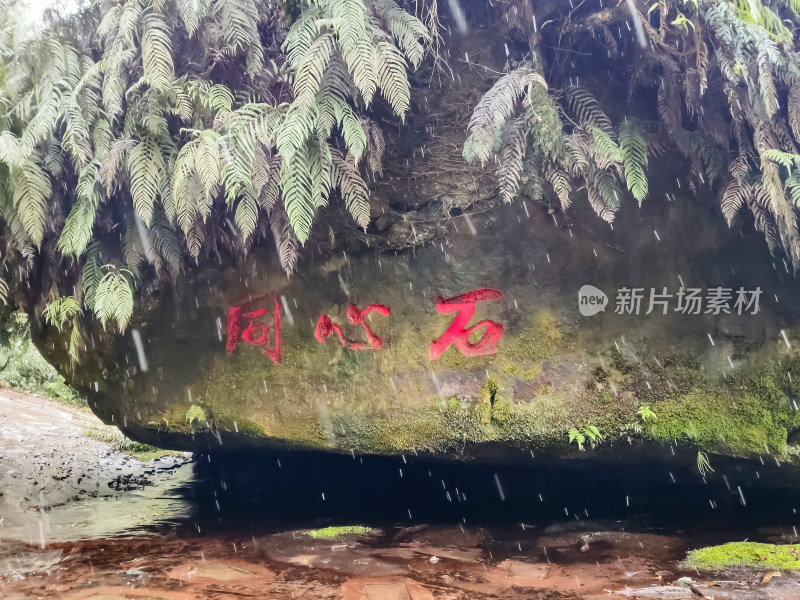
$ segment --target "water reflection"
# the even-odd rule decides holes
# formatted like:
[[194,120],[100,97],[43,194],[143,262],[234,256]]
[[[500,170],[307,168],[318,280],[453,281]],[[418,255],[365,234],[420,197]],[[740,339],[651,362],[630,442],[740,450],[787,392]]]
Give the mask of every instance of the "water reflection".
[[174,529],[192,517],[195,507],[188,492],[192,487],[195,477],[190,465],[169,472],[161,473],[153,485],[123,493],[117,496],[88,498],[53,507],[48,510],[6,511],[0,529],[0,542],[20,542],[43,548],[51,544],[67,541],[137,536],[161,533]]

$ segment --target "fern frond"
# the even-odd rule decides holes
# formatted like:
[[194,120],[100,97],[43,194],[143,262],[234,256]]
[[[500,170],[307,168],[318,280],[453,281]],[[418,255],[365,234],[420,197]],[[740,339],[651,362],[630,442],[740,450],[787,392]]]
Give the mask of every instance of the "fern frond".
[[307,146],[303,145],[289,158],[284,155],[281,173],[281,183],[285,209],[290,223],[301,244],[308,239],[314,215],[314,205],[312,199],[312,190],[313,184],[309,154]]
[[183,232],[187,235],[195,221],[197,213],[198,199],[196,193],[202,191],[195,175],[199,142],[193,140],[184,145],[179,152],[175,162],[172,184],[173,184],[172,193],[175,205],[176,219]]
[[376,62],[379,88],[382,94],[392,107],[394,111],[404,123],[406,113],[409,109],[410,103],[410,89],[407,77],[405,59],[395,46],[387,42],[382,41],[377,43]]
[[350,52],[358,42],[366,37],[366,8],[362,0],[330,0],[325,3],[333,18],[334,28],[338,38],[338,42],[343,54]]
[[149,226],[152,219],[156,198],[157,198],[164,169],[163,157],[159,146],[153,138],[146,137],[130,150],[127,163],[131,188],[131,194],[135,211],[145,224]]
[[83,169],[79,177],[77,189],[78,199],[71,209],[60,235],[57,246],[58,250],[64,254],[73,256],[77,258],[83,254],[92,239],[94,224],[100,200],[99,195],[95,190],[97,179],[98,168],[97,161],[94,161]]
[[347,104],[343,102],[334,102],[334,109],[336,118],[346,145],[356,164],[359,163],[367,147],[367,137],[360,120],[353,109]]
[[507,121],[512,115],[518,102],[526,93],[530,86],[537,84],[547,90],[547,85],[544,79],[532,68],[528,66],[524,66],[501,77],[483,97],[474,110],[468,126],[469,132],[492,126],[497,126]]
[[62,146],[68,150],[72,158],[73,163],[76,169],[80,170],[91,160],[92,154],[92,149],[88,127],[84,119],[79,106],[73,99],[65,102],[63,109],[64,132],[62,140]]
[[355,83],[364,101],[365,106],[369,107],[376,92],[379,79],[378,72],[378,55],[376,47],[371,41],[364,39],[358,41],[354,47],[343,55]]
[[162,211],[157,210],[155,214],[149,230],[151,243],[153,248],[164,260],[170,267],[173,277],[180,273],[183,261],[183,257],[178,239],[174,231],[169,222],[165,217]]
[[525,156],[526,144],[526,131],[522,119],[515,119],[507,124],[501,152],[498,173],[500,184],[500,195],[504,202],[510,203],[518,192],[523,172],[523,160]]
[[200,96],[201,101],[205,107],[218,111],[227,112],[231,112],[234,99],[233,95],[229,88],[221,84],[213,84]]
[[131,211],[126,211],[123,217],[122,248],[123,250],[123,261],[126,267],[136,273],[144,260],[145,256],[145,250],[144,245],[149,243],[149,240],[143,240],[139,232],[136,222],[136,215]]
[[115,36],[117,31],[122,8],[123,7],[116,5],[118,6],[112,6],[103,16],[96,30],[96,34],[101,41],[105,41],[107,38],[111,38]]
[[382,175],[382,160],[386,147],[384,135],[380,127],[374,121],[366,121],[365,132],[368,140],[367,155],[367,160],[370,170],[375,174]]
[[604,202],[611,210],[615,211],[619,209],[621,202],[621,191],[613,174],[609,171],[603,169],[595,168],[592,174],[592,180],[594,188],[598,191]]
[[595,158],[598,163],[603,169],[613,164],[618,164],[623,162],[623,157],[619,147],[615,141],[603,130],[593,124],[588,124],[586,130],[593,138],[593,147]]
[[795,172],[786,182],[786,186],[787,192],[795,208],[800,208],[800,173]]
[[98,178],[101,184],[105,187],[107,196],[110,196],[112,192],[112,186],[120,165],[125,159],[128,152],[137,146],[138,141],[130,139],[122,139],[114,142],[101,164]]
[[745,186],[738,179],[732,179],[723,190],[720,197],[720,204],[724,217],[730,227],[736,215],[745,203],[749,192]]
[[770,148],[765,150],[761,153],[763,157],[768,159],[787,168],[790,172],[792,168],[794,166],[800,167],[800,155],[794,153],[784,152],[774,148]]
[[57,298],[48,304],[42,313],[42,316],[48,325],[56,327],[59,331],[63,331],[64,326],[81,314],[82,311],[76,298],[69,296]]
[[257,28],[258,18],[256,4],[247,0],[226,0],[215,4],[219,12],[226,43],[233,53],[246,51],[252,46],[261,47]]
[[287,226],[285,214],[280,210],[271,221],[271,228],[281,266],[288,276],[291,276],[296,270],[299,257],[298,241],[291,228]]
[[47,214],[47,202],[52,191],[50,178],[37,163],[32,160],[28,160],[18,167],[12,165],[10,172],[12,187],[12,199],[22,225],[36,247],[40,249],[43,238]]
[[170,89],[174,76],[172,53],[171,31],[166,22],[164,15],[158,12],[148,12],[144,17],[142,23],[143,30],[142,39],[142,58],[144,77],[153,88],[165,92]]
[[562,210],[566,210],[572,204],[569,195],[572,189],[571,179],[567,173],[557,168],[549,169],[545,174],[545,177],[552,187],[562,206]]
[[327,33],[315,39],[303,58],[302,62],[296,76],[294,85],[295,93],[295,101],[306,107],[314,103],[316,95],[320,88],[321,81],[333,55],[335,42],[333,34]]
[[19,165],[22,159],[22,153],[19,140],[14,134],[9,131],[0,131],[0,161],[10,166]]
[[79,318],[75,318],[72,325],[68,350],[68,355],[70,359],[70,363],[73,368],[80,363],[80,356],[83,349],[85,349],[86,344],[83,332]]
[[413,68],[417,69],[423,60],[425,52],[425,44],[429,43],[431,37],[426,26],[418,19],[401,8],[392,0],[375,0],[374,5],[380,16],[388,25],[389,30],[408,59]]
[[220,161],[219,146],[220,136],[215,132],[206,130],[198,137],[194,157],[195,164],[194,167],[202,183],[207,203],[210,203],[212,198],[217,192],[220,180]]
[[86,256],[82,272],[82,288],[84,305],[92,311],[94,307],[96,290],[103,276],[102,267],[102,246],[101,242],[93,242],[88,248],[86,252]]
[[210,4],[209,0],[180,0],[178,4],[181,17],[189,37],[192,37],[198,29],[201,21],[207,12]]
[[590,183],[587,183],[588,198],[592,208],[601,219],[609,223],[613,223],[616,215],[616,210],[607,204],[597,188]]
[[767,207],[769,203],[769,193],[761,184],[756,184],[750,187],[750,192],[746,199],[748,207],[753,215],[756,229],[763,234],[770,250],[773,254],[780,246],[780,238],[771,218],[769,210]]
[[769,58],[766,52],[761,52],[758,57],[759,81],[759,87],[763,103],[768,117],[772,117],[778,110],[778,104],[777,93],[774,82]]
[[133,292],[132,283],[124,271],[114,269],[105,274],[97,286],[94,303],[93,311],[100,320],[104,329],[109,321],[115,321],[120,333],[124,333],[133,313]]
[[609,118],[604,112],[596,98],[585,88],[581,86],[571,86],[565,90],[570,111],[576,116],[582,127],[587,128],[588,125],[592,125],[609,135],[614,133],[613,127]]
[[788,109],[788,121],[795,139],[800,144],[800,86],[791,86],[789,90],[787,111]]
[[369,199],[369,191],[352,159],[345,159],[338,150],[331,149],[330,153],[332,161],[332,182],[339,188],[346,207],[360,228],[364,230],[368,227],[370,218]]
[[321,13],[319,8],[313,5],[304,9],[299,19],[295,21],[290,29],[284,42],[282,48],[287,54],[287,60],[290,66],[296,71],[300,68],[303,58],[307,53],[313,41],[320,31]]
[[627,118],[620,130],[620,149],[622,155],[627,186],[640,205],[648,193],[648,182],[646,170],[648,162],[647,153],[647,145],[635,121]]
[[257,227],[258,219],[258,204],[255,197],[248,191],[242,195],[237,204],[234,219],[240,234],[245,245],[249,244],[251,238]]

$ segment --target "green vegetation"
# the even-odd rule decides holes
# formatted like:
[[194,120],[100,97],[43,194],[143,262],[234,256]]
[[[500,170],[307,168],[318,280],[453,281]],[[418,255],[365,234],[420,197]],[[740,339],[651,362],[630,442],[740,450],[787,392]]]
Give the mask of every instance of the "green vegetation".
[[592,425],[587,425],[580,430],[576,428],[570,429],[568,433],[569,443],[576,443],[580,451],[586,450],[585,449],[583,444],[588,440],[592,448],[595,448],[604,438],[604,437],[596,426]]
[[[250,0],[215,2],[129,0],[81,6],[75,14],[53,15],[44,31],[28,30],[28,35],[0,36],[0,70],[8,84],[0,88],[0,214],[3,220],[4,260],[29,272],[36,256],[60,266],[41,270],[39,306],[49,305],[54,326],[68,326],[77,351],[83,346],[81,318],[73,304],[123,333],[133,315],[135,288],[169,289],[191,261],[219,257],[242,258],[255,242],[274,236],[279,260],[288,274],[295,270],[299,246],[308,241],[315,216],[336,194],[358,227],[366,230],[370,220],[369,194],[363,173],[381,174],[385,137],[377,121],[370,118],[372,104],[382,102],[402,122],[411,107],[407,70],[419,67],[431,38],[424,24],[391,0],[307,0],[267,3]],[[0,30],[25,31],[11,10],[0,12]],[[3,298],[10,295],[6,281],[0,285]],[[10,287],[22,289],[26,281],[15,281]],[[70,312],[61,310],[69,297]]]
[[337,526],[307,531],[306,533],[310,536],[317,539],[334,539],[347,536],[359,536],[378,535],[382,532],[377,529],[357,525],[355,526]]
[[[795,268],[800,267],[796,206],[800,205],[800,90],[800,61],[792,49],[793,33],[800,24],[798,3],[730,0],[661,1],[636,3],[633,14],[622,4],[591,21],[597,8],[569,11],[569,19],[585,25],[560,28],[559,47],[583,48],[596,68],[598,56],[607,53],[609,67],[627,81],[628,99],[640,89],[649,95],[652,106],[638,105],[628,114],[619,114],[619,107],[600,103],[610,95],[598,79],[587,73],[585,86],[576,84],[573,75],[581,58],[576,54],[568,76],[546,69],[545,39],[526,24],[516,25],[527,35],[534,62],[525,62],[500,78],[473,111],[463,152],[466,161],[484,164],[496,159],[501,198],[509,202],[520,193],[537,201],[550,191],[565,211],[571,204],[571,190],[586,186],[589,203],[600,218],[612,223],[627,191],[640,205],[648,195],[648,160],[669,149],[683,155],[690,166],[690,189],[695,193],[716,195],[729,225],[740,213],[749,212],[772,250],[782,247]],[[638,42],[630,47],[612,35],[615,26],[630,25],[631,16],[640,30]],[[522,7],[523,23],[533,14]],[[598,40],[586,44],[587,32]]]
[[637,414],[640,418],[643,424],[645,424],[653,422],[657,420],[657,415],[651,410],[649,406],[643,405],[638,409]]
[[703,477],[710,472],[714,471],[710,463],[710,461],[706,453],[702,451],[698,451],[697,456],[697,466],[698,470]]
[[[367,229],[380,206],[370,196],[367,180],[381,176],[384,151],[395,151],[391,132],[409,116],[425,121],[427,108],[412,101],[409,72],[446,72],[449,49],[439,23],[452,24],[445,8],[433,0],[298,0],[269,3],[247,0],[216,2],[128,0],[80,5],[75,14],[52,13],[41,30],[19,22],[19,3],[5,0],[0,8],[0,200],[4,272],[0,296],[44,317],[68,339],[69,358],[74,364],[85,350],[89,318],[123,333],[146,296],[149,303],[184,280],[189,264],[240,263],[253,247],[272,249],[288,274],[296,270],[303,245]],[[477,103],[464,135],[463,156],[470,163],[498,163],[499,194],[506,202],[520,196],[567,210],[580,189],[600,218],[610,223],[626,198],[641,204],[650,192],[650,160],[670,152],[684,158],[689,170],[689,190],[703,198],[717,198],[727,222],[750,217],[774,251],[782,248],[796,268],[800,250],[795,208],[800,204],[800,60],[791,45],[800,20],[797,2],[753,0],[641,1],[602,9],[593,3],[545,3],[534,16],[529,2],[513,0],[499,4],[466,3],[467,18],[493,23],[497,54],[504,46],[509,63]],[[351,221],[345,223],[326,207],[338,198]],[[642,35],[614,37],[634,20]],[[608,71],[620,83],[611,89],[599,74]],[[565,67],[563,49],[581,48]],[[342,360],[343,377],[358,366]],[[542,353],[559,340],[544,337]],[[521,367],[509,362],[510,375]]]
[[114,449],[119,452],[132,455],[142,462],[147,462],[165,455],[171,454],[172,452],[128,439],[117,429],[113,427],[104,427],[100,428],[87,429],[84,434],[90,438],[103,442],[111,444]]
[[65,380],[42,356],[32,342],[28,325],[28,319],[25,314],[16,312],[4,315],[0,322],[0,385],[18,389],[43,396],[65,404],[83,407],[87,406],[86,400],[67,384]]
[[197,405],[192,405],[186,412],[185,418],[185,422],[193,425],[196,421],[198,424],[202,424],[207,421],[207,417],[204,410],[201,406]]
[[681,565],[686,568],[715,571],[731,567],[750,567],[762,569],[789,570],[800,568],[800,544],[781,545],[749,542],[735,542],[726,544],[699,549],[691,551]]

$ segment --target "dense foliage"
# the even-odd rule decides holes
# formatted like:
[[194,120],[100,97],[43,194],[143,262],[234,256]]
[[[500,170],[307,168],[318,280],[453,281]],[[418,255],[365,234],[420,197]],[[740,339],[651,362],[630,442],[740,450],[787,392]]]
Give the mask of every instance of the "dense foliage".
[[[380,177],[386,142],[375,111],[402,122],[413,106],[408,74],[423,64],[455,79],[448,65],[449,24],[467,26],[463,15],[440,14],[437,0],[101,0],[66,16],[50,16],[42,32],[20,36],[20,23],[14,24],[14,0],[2,0],[0,7],[0,211],[4,249],[0,295],[32,310],[29,289],[35,282],[36,306],[48,323],[68,334],[70,356],[77,361],[85,344],[81,323],[87,313],[123,332],[133,315],[135,295],[174,285],[192,262],[243,257],[258,241],[273,238],[279,260],[288,274],[296,270],[299,247],[310,239],[315,219],[332,197],[341,200],[356,226],[366,229],[371,221],[368,175]],[[628,193],[640,203],[650,194],[648,166],[650,158],[674,151],[686,158],[692,192],[718,197],[727,222],[748,214],[775,252],[783,249],[796,269],[800,264],[796,206],[800,205],[800,57],[796,49],[800,4],[797,0],[674,0],[565,3],[544,0],[533,15],[530,2],[511,0],[491,5],[507,60],[505,70],[477,104],[464,136],[463,156],[468,163],[497,163],[500,198],[558,199],[564,211],[583,188],[595,213],[610,223]],[[603,60],[616,79],[613,85],[594,76]],[[608,88],[628,90],[624,107]]]
[[[283,267],[290,273],[295,267],[297,245],[307,240],[315,213],[336,189],[358,226],[366,228],[369,218],[368,190],[359,170],[363,161],[372,172],[380,172],[385,138],[365,112],[380,94],[402,120],[410,104],[406,68],[421,63],[427,30],[391,0],[317,0],[295,4],[232,0],[170,2],[130,0],[123,3],[103,2],[56,21],[41,34],[18,44],[5,66],[5,110],[0,117],[0,209],[6,224],[7,264],[33,264],[40,253],[57,265],[63,256],[66,276],[57,275],[48,291],[54,301],[44,314],[51,325],[72,327],[71,355],[76,359],[81,342],[78,322],[84,305],[105,324],[113,321],[123,332],[132,314],[134,282],[171,281],[183,270],[185,254],[195,260],[223,252],[242,256],[255,238],[274,234]],[[64,299],[61,290],[75,291]]]
[[[648,158],[676,150],[689,161],[688,184],[695,195],[716,193],[728,224],[742,211],[747,210],[773,251],[782,248],[796,271],[800,266],[800,244],[796,210],[800,205],[800,55],[797,51],[800,3],[795,0],[661,0],[647,3],[620,2],[596,13],[598,6],[585,7],[563,21],[558,43],[563,47],[608,55],[632,102],[617,112],[616,124],[587,86],[578,85],[578,78],[555,71],[546,82],[542,54],[537,52],[541,38],[531,34],[529,46],[537,60],[528,61],[499,79],[474,110],[463,155],[469,162],[497,160],[501,195],[508,202],[520,192],[539,200],[548,187],[567,209],[573,188],[585,188],[592,207],[602,219],[612,223],[627,190],[640,204],[648,194]],[[594,90],[608,96],[608,90],[595,84]]]

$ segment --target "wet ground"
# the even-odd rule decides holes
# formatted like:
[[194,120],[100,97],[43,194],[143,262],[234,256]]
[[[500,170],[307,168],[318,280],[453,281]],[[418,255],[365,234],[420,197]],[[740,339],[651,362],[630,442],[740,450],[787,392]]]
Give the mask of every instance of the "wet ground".
[[[192,464],[178,468],[171,459],[143,464],[114,452],[107,444],[83,435],[93,417],[26,396],[0,398],[0,599],[56,598],[70,600],[295,598],[357,600],[411,600],[657,598],[800,599],[800,579],[792,573],[740,570],[721,573],[686,572],[678,565],[690,548],[738,540],[797,542],[800,470],[765,455],[749,461],[710,457],[715,470],[704,478],[697,473],[691,450],[672,446],[608,448],[568,459],[524,452],[514,464],[452,464],[415,456],[387,459],[365,456],[333,456],[300,452],[232,453],[199,456]],[[359,524],[370,528],[368,532],[320,539],[308,534],[317,528]],[[119,486],[116,478],[145,479],[147,484]]]
[[[650,533],[625,532],[618,526],[610,530],[597,523],[583,523],[577,531],[558,527],[477,527],[441,526],[385,527],[373,534],[320,540],[298,530],[264,536],[212,535],[184,539],[174,536],[125,538],[49,544],[45,550],[22,546],[0,560],[0,592],[5,599],[60,598],[67,600],[101,600],[147,598],[171,600],[261,598],[277,599],[410,600],[532,599],[629,597],[634,598],[682,598],[795,599],[800,597],[800,580],[792,574],[765,576],[764,571],[727,574],[723,581],[711,581],[711,576],[681,571],[676,566],[690,543],[687,537]],[[697,581],[675,584],[684,575]]]

